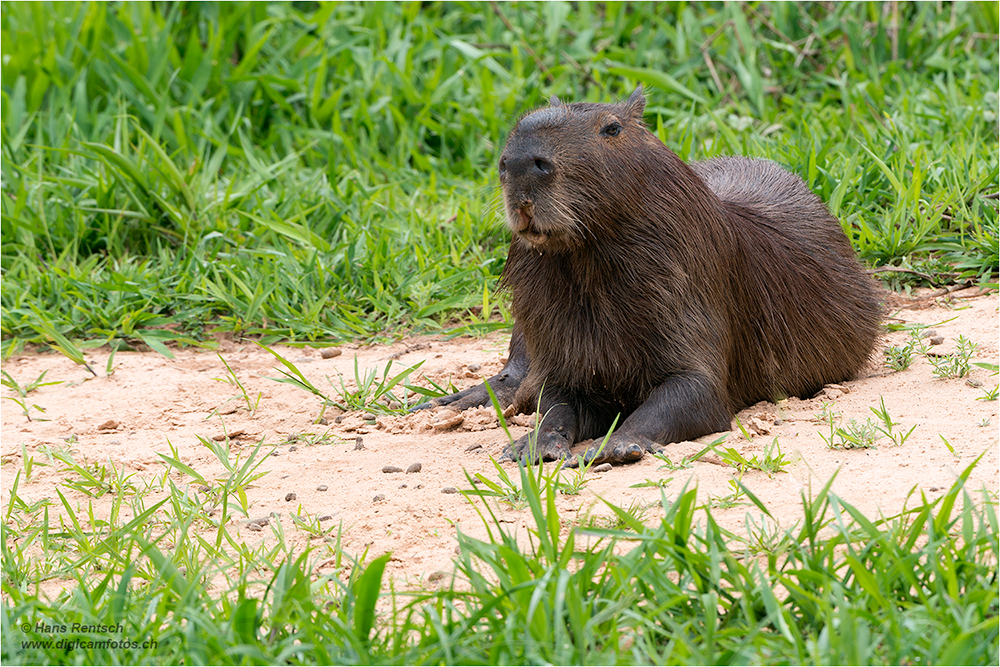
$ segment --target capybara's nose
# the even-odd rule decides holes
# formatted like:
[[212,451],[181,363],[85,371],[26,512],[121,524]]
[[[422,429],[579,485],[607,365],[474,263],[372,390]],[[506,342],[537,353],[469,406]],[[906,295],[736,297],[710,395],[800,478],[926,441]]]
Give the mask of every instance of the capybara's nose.
[[555,172],[555,163],[549,158],[529,152],[502,157],[499,163],[499,171],[501,178],[538,180],[547,178]]

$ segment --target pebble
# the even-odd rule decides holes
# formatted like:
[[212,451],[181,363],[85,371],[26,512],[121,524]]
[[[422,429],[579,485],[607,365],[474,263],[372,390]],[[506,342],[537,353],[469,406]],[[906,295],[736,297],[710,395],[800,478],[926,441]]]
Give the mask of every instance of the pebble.
[[444,487],[441,491],[442,493],[447,494],[454,494],[459,493],[458,489],[457,488],[452,486],[447,486],[449,487]]
[[320,354],[322,359],[328,359],[336,357],[342,355],[342,349],[338,347],[331,348],[326,348],[321,350]]
[[380,502],[385,500],[385,494],[380,493],[373,497],[373,503],[375,503]]
[[475,443],[473,444],[468,446],[465,450],[465,452],[469,452],[474,451],[480,449],[484,446],[480,443]]
[[317,486],[316,490],[319,492],[324,492],[328,490],[328,486],[324,484],[321,484]]
[[415,462],[410,465],[406,470],[406,474],[412,473],[416,473],[420,472],[422,468],[422,464],[419,462]]
[[291,452],[297,451],[298,447],[297,445],[293,445],[289,447],[288,451]]
[[[354,449],[356,451],[365,449],[362,436],[357,436]],[[340,420],[339,416],[337,419]]]
[[367,412],[362,415],[363,420],[367,421],[371,421],[376,419],[376,417],[373,413]]
[[401,483],[398,488],[407,488],[408,485],[405,483]]
[[327,514],[317,517],[317,521],[321,522],[331,520],[334,518],[333,515]]
[[391,465],[387,465],[382,468],[382,473],[396,473],[403,472],[403,469],[400,467]]
[[477,363],[473,363],[468,365],[468,370],[472,372],[476,372],[480,370],[482,368],[481,364]]
[[592,473],[601,473],[606,472],[611,470],[612,468],[611,464],[607,463],[602,463],[592,468]]
[[294,493],[292,492],[288,492],[285,497],[285,501],[288,502],[295,500],[298,496]]
[[944,341],[944,337],[942,336],[935,336],[930,338],[930,345],[934,346],[942,344]]
[[114,430],[118,428],[119,422],[112,419],[105,422],[98,426],[98,430]]

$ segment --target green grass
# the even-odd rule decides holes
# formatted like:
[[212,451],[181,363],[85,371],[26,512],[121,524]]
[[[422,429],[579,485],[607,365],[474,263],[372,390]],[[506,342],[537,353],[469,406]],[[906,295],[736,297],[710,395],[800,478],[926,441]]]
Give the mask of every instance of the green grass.
[[607,101],[646,84],[648,125],[686,160],[733,152],[771,157],[799,174],[832,206],[866,262],[918,271],[880,274],[896,286],[967,279],[995,284],[998,261],[997,185],[997,11],[995,3],[900,4],[895,18],[890,4],[791,5],[564,4],[184,4],[38,4],[10,2],[0,12],[2,36],[2,320],[0,332],[8,356],[26,343],[48,344],[68,353],[107,343],[169,352],[171,345],[210,344],[213,332],[303,342],[394,337],[406,332],[459,326],[476,333],[503,324],[503,305],[490,296],[509,241],[495,214],[495,160],[515,118],[555,94],[567,99]]
[[[686,161],[733,153],[769,157],[801,175],[840,219],[859,254],[894,289],[969,280],[995,287],[998,268],[998,11],[996,3],[589,4],[5,3],[0,8],[0,335],[6,357],[31,344],[48,346],[89,369],[89,348],[148,348],[170,356],[175,346],[212,345],[218,335],[304,344],[395,338],[413,330],[481,333],[510,323],[505,302],[494,293],[509,238],[496,214],[495,160],[516,117],[556,94],[567,100],[609,101],[646,84],[648,126]],[[538,468],[479,482],[468,498],[480,508],[489,539],[461,537],[452,586],[401,591],[384,576],[388,555],[344,554],[339,531],[311,516],[296,517],[292,530],[327,539],[294,553],[279,521],[260,527],[273,537],[253,549],[232,530],[248,513],[247,485],[266,471],[263,442],[237,456],[225,443],[202,441],[226,470],[214,479],[184,464],[172,447],[161,474],[140,478],[103,463],[80,464],[69,447],[43,449],[47,462],[26,456],[2,509],[2,659],[5,664],[101,663],[230,664],[767,663],[997,664],[998,638],[996,495],[963,488],[964,476],[941,498],[914,497],[901,514],[872,520],[824,489],[803,497],[803,521],[792,527],[776,525],[750,487],[734,479],[731,495],[699,503],[688,487],[656,506],[608,507],[609,517],[576,526],[557,514],[555,497],[586,480]],[[864,425],[841,427],[828,411],[829,440],[837,446],[906,437],[882,405]],[[18,491],[35,466],[58,466],[66,487],[111,505],[104,513],[64,495],[33,500]],[[368,404],[406,379],[389,369],[340,387],[340,400]],[[527,506],[532,539],[519,544],[493,516],[497,498]],[[711,511],[736,505],[750,507],[745,533],[720,529]],[[53,629],[54,625],[120,624],[130,647],[102,647],[107,631]],[[26,415],[33,380],[4,376]],[[338,401],[334,391],[300,384],[328,406]],[[26,647],[22,641],[82,641]],[[281,382],[301,380],[288,364]]]
[[[288,547],[280,522],[266,525],[275,539],[252,550],[232,530],[233,505],[190,486],[205,479],[193,470],[184,486],[163,475],[158,486],[167,496],[154,504],[149,495],[157,486],[111,486],[112,511],[102,519],[89,507],[73,507],[61,493],[62,515],[56,526],[49,505],[28,504],[14,487],[2,527],[3,637],[0,654],[5,664],[233,664],[520,664],[544,662],[558,664],[995,664],[998,658],[996,497],[977,498],[963,485],[978,460],[969,466],[946,494],[935,500],[914,496],[900,514],[872,521],[830,492],[830,484],[802,496],[803,519],[792,527],[780,527],[748,486],[734,482],[741,499],[760,514],[748,513],[746,532],[722,529],[691,487],[661,501],[658,520],[639,520],[632,511],[608,504],[616,529],[567,524],[557,511],[559,467],[534,472],[520,466],[520,488],[529,511],[530,540],[518,542],[499,520],[489,500],[473,496],[489,535],[485,541],[458,534],[460,549],[450,581],[440,589],[398,588],[383,575],[391,554],[353,559],[340,547],[340,531],[323,528],[317,518],[298,517],[292,529],[328,539],[297,554]],[[53,578],[72,583],[51,599],[40,593],[40,586]],[[110,639],[136,643],[109,647],[99,642]],[[315,575],[320,561],[334,567]]]

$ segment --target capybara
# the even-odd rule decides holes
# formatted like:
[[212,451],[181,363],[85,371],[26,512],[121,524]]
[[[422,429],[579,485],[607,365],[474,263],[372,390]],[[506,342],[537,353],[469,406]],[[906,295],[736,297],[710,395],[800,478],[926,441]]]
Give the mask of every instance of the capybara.
[[[630,462],[665,444],[729,429],[735,411],[759,401],[814,394],[826,384],[850,379],[868,362],[877,338],[882,311],[875,285],[859,264],[839,222],[797,176],[767,160],[724,156],[688,166],[644,127],[644,95],[640,86],[623,104],[552,103],[523,117],[510,134],[498,165],[507,222],[513,235],[501,281],[511,298],[514,326],[506,367],[488,381],[503,405],[544,415],[536,440],[526,435],[515,442],[510,456],[546,460],[568,458],[573,444],[605,436],[617,417],[617,428],[599,452],[597,439],[585,453],[586,460]],[[491,404],[483,384],[420,406],[449,405],[458,409]]]

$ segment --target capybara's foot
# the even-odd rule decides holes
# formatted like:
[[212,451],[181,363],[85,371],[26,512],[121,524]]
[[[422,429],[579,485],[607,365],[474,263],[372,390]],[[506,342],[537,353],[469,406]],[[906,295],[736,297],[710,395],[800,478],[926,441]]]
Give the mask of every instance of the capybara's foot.
[[586,463],[605,463],[619,464],[632,462],[640,460],[646,452],[654,453],[662,450],[662,446],[644,436],[625,432],[614,432],[605,443],[603,439],[596,439],[591,442],[586,451],[583,458]]
[[556,430],[547,430],[540,433],[531,432],[514,441],[511,446],[505,448],[503,458],[522,461],[531,464],[539,462],[563,460],[571,457],[571,443],[563,432]]
[[490,404],[489,396],[484,385],[481,384],[450,395],[437,397],[429,401],[424,402],[410,408],[411,412],[442,406],[448,406],[458,411],[462,411],[472,407],[477,407]]

